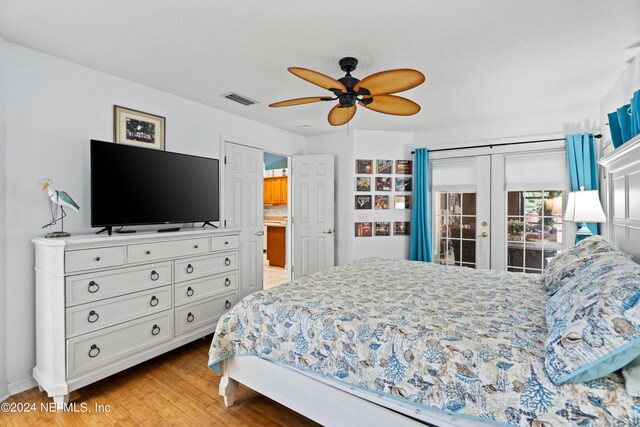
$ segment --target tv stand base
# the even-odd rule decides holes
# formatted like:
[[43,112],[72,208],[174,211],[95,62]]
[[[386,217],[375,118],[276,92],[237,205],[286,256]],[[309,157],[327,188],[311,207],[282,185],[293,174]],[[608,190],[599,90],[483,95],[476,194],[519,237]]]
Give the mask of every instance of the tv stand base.
[[107,226],[105,227],[96,233],[96,234],[100,234],[106,231],[110,237],[112,235],[112,231],[113,227],[111,226]]
[[203,223],[202,228],[203,228],[207,225],[213,226],[212,227],[217,229],[218,227],[211,223],[212,222],[207,221]]

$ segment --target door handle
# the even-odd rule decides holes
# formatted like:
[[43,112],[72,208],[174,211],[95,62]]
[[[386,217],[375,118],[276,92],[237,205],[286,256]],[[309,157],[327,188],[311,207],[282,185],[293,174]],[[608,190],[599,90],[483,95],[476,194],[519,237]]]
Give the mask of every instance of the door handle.
[[328,229],[326,230],[325,230],[321,233],[327,234],[331,234],[335,231],[332,229]]
[[264,231],[260,230],[262,231],[259,231],[255,234],[258,236],[262,236],[264,235]]

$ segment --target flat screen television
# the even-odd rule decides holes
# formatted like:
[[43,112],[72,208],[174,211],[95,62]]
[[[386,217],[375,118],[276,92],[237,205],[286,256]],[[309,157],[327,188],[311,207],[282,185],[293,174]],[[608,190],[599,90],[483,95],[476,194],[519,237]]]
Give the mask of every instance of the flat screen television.
[[90,154],[91,160],[91,227],[107,227],[133,225],[165,224],[219,221],[219,159],[208,158],[163,151],[101,141],[91,140]]

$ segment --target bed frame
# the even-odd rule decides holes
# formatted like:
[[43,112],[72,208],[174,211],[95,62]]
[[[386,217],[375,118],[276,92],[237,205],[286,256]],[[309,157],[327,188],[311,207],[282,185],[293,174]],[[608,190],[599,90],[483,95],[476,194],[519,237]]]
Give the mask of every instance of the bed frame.
[[353,388],[254,356],[236,356],[223,361],[224,374],[219,385],[219,394],[223,396],[225,405],[230,408],[234,403],[234,395],[240,383],[325,426],[363,427],[382,426],[406,427],[420,425],[429,425],[447,427],[486,427],[493,424],[427,410],[413,408],[372,392],[368,392]]

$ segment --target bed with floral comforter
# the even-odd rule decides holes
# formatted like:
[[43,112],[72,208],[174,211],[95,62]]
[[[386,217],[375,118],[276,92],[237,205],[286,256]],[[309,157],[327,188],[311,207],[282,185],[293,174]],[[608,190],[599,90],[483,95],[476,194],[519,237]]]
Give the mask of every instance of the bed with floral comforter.
[[219,321],[209,353],[209,366],[220,374],[220,362],[232,356],[257,356],[357,387],[371,390],[420,407],[493,422],[499,425],[534,426],[580,425],[585,426],[640,426],[640,401],[626,394],[622,377],[618,373],[587,383],[554,386],[544,370],[544,344],[547,333],[545,314],[548,298],[541,276],[488,270],[477,270],[401,260],[369,258],[340,266],[246,297]]

